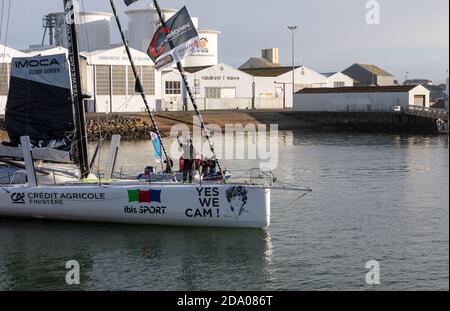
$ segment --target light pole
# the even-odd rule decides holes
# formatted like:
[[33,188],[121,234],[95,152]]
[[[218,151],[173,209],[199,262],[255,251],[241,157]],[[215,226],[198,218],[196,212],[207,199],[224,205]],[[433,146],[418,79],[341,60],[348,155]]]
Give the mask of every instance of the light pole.
[[288,29],[292,31],[292,105],[294,101],[295,87],[295,30],[299,28],[298,27],[294,25],[292,26],[288,26]]

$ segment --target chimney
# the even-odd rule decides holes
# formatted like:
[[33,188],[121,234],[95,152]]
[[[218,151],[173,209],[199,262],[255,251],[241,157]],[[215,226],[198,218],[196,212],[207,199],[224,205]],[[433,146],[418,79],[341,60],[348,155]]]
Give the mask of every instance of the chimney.
[[279,64],[279,52],[278,48],[270,48],[268,49],[263,49],[262,52],[262,58],[263,58],[275,64]]

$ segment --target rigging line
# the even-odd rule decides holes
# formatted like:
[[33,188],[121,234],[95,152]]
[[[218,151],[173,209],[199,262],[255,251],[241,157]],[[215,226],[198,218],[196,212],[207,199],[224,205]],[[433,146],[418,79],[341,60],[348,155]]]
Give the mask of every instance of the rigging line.
[[0,0],[2,1],[1,9],[0,22],[0,42],[1,44],[1,40],[3,31],[3,23],[4,7],[4,0]]
[[[210,148],[218,167],[222,177],[223,182],[226,183],[225,177],[219,160],[216,155],[215,148],[210,139],[209,130],[205,125],[203,117],[198,108],[198,106],[188,82],[187,76],[185,73],[181,62],[177,62],[177,68],[182,77],[183,82],[197,116],[201,122],[202,130],[204,130],[206,138],[209,144]],[[165,28],[167,27],[166,22],[164,18],[161,10],[157,0],[153,0],[154,5],[156,9],[162,26]],[[175,49],[173,42],[169,40],[169,42],[171,49]]]
[[119,17],[113,0],[110,0],[111,7],[115,17],[117,25],[119,29],[123,43],[131,65],[136,81],[136,83],[139,88],[139,92],[141,96],[148,114],[151,120],[154,129],[161,143],[161,146],[166,159],[168,168],[172,171],[172,165],[164,144],[163,143],[162,136],[158,127],[156,121],[152,112],[150,108],[142,85],[141,80],[137,72],[128,43],[125,37]]
[[7,18],[5,34],[5,42],[4,46],[3,61],[2,61],[4,64],[6,57],[6,52],[8,36],[9,28],[10,17],[11,5],[11,0],[9,0],[8,9]]

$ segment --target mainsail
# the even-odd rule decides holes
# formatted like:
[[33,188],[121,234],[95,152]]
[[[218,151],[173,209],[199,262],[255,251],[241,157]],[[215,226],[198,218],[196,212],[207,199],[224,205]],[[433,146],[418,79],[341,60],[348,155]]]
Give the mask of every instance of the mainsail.
[[39,56],[20,58],[13,58],[11,66],[11,79],[5,118],[7,131],[10,138],[10,146],[19,146],[21,136],[29,136],[33,146],[40,148],[48,147],[59,150],[69,151],[72,144],[71,140],[74,132],[74,121],[69,74],[65,54],[57,54],[59,55]]

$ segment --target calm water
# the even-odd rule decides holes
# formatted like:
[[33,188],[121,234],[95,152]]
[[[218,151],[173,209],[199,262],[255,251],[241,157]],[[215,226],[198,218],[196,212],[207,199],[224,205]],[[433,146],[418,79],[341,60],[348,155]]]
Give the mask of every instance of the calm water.
[[[314,188],[313,194],[295,202],[295,194],[273,192],[272,226],[266,231],[152,227],[52,222],[0,219],[0,290],[262,290],[449,290],[449,149],[448,136],[413,136],[287,132],[280,137],[280,166],[275,173],[284,181]],[[122,143],[120,165],[128,163],[124,170],[139,172],[148,161],[149,143]],[[82,284],[78,287],[68,287],[65,283],[65,262],[72,259],[78,260],[82,267]],[[365,286],[365,262],[377,259],[381,265],[381,285],[376,288]],[[256,165],[251,161],[238,161],[232,170],[249,169]]]

